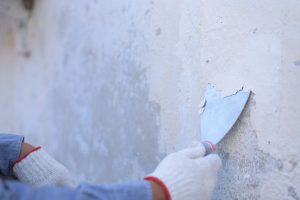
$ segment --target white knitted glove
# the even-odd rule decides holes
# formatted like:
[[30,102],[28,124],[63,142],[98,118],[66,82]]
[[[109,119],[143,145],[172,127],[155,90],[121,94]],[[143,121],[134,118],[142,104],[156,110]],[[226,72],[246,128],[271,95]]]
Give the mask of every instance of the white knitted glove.
[[168,155],[158,166],[154,172],[145,178],[147,180],[151,180],[161,185],[166,194],[168,200],[206,200],[211,199],[212,193],[214,188],[217,181],[217,175],[218,171],[221,166],[221,161],[218,155],[213,154],[203,157],[205,153],[205,148],[201,143],[197,142],[198,143],[194,143],[193,147],[185,149],[181,151]]
[[21,160],[16,162],[13,168],[13,171],[16,177],[22,182],[30,184],[34,186],[51,185],[58,185],[63,186],[74,187],[77,185],[73,179],[69,171],[65,167],[50,156],[47,152],[40,148],[38,148]]

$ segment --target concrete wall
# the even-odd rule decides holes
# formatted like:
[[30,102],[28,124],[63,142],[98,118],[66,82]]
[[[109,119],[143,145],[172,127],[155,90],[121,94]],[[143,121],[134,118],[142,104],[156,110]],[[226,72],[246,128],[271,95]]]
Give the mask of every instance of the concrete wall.
[[141,1],[63,0],[37,0],[33,12],[26,13],[18,2],[5,0],[7,4],[0,4],[0,72],[0,131],[25,134],[30,142],[42,145],[69,168],[80,180],[86,179],[92,182],[110,182],[138,178],[152,171],[164,155],[188,146],[192,140],[200,139],[200,118],[198,110],[207,83],[212,83],[226,95],[234,92],[242,86],[254,92],[243,115],[233,130],[221,143],[219,151],[223,161],[223,167],[219,175],[219,183],[214,193],[214,199],[300,199],[300,144],[299,130],[300,110],[300,53],[300,2],[296,0],[281,1],[277,0],[184,1],[164,0]]

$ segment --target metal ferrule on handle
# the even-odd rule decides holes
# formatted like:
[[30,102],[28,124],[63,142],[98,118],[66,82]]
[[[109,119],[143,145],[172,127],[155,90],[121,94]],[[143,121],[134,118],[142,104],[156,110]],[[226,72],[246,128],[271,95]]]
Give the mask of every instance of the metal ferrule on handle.
[[205,156],[210,154],[216,152],[217,148],[215,144],[209,141],[205,141],[201,143],[204,145],[206,151],[205,152]]

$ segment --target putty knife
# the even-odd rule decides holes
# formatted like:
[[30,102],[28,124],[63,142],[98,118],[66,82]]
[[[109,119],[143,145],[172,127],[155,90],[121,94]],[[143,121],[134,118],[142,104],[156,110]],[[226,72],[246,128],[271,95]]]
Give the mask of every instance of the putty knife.
[[201,140],[204,145],[206,149],[206,155],[216,151],[216,144],[221,141],[224,136],[229,132],[241,114],[250,96],[251,91],[244,91],[243,88],[234,94],[226,97],[222,96],[221,92],[217,91],[211,84],[208,84],[205,94],[205,99],[204,110],[201,115]]

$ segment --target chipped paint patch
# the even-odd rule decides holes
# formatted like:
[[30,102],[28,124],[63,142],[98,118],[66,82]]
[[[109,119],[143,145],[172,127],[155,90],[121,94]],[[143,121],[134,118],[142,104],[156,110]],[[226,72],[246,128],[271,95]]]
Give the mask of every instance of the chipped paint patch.
[[267,178],[270,171],[275,171],[280,172],[283,167],[283,162],[258,149],[257,140],[257,136],[255,132],[252,128],[249,116],[253,107],[253,98],[251,98],[249,106],[245,108],[244,112],[232,130],[230,134],[226,135],[220,144],[219,153],[223,162],[223,166],[220,171],[219,181],[215,191],[213,199],[215,200],[228,199],[260,199],[260,190]]
[[298,60],[294,62],[295,67],[296,66],[300,66],[300,60]]
[[24,8],[28,10],[28,11],[32,11],[34,7],[35,1],[33,0],[23,0],[23,4]]

